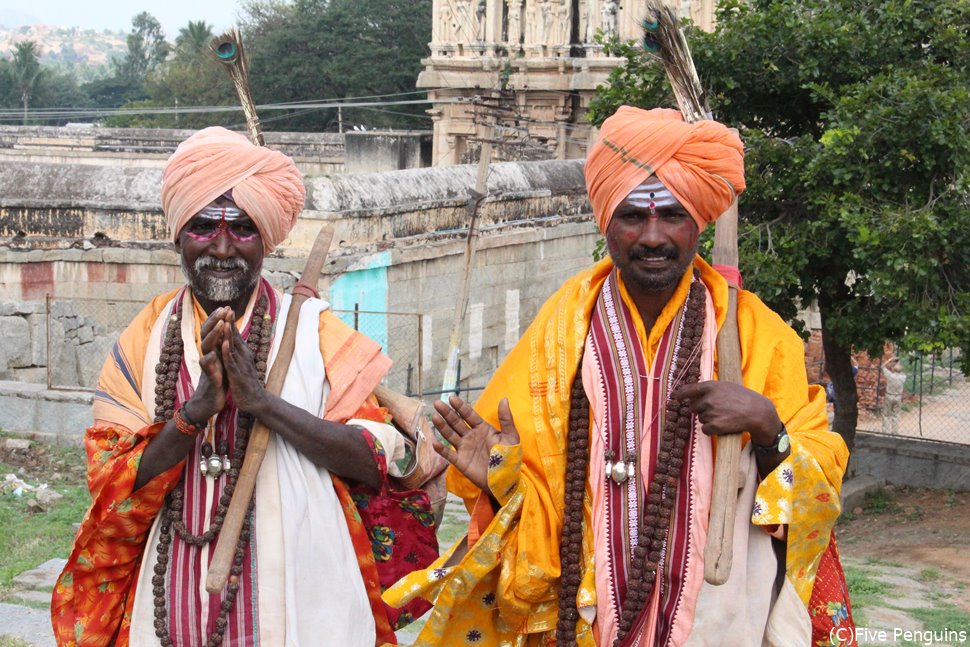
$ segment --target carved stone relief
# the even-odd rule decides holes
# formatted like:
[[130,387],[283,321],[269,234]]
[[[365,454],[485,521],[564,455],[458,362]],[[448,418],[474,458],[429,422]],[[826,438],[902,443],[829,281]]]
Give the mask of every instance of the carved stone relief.
[[602,0],[601,15],[601,28],[604,33],[604,36],[608,37],[617,35],[619,6],[617,0]]
[[507,42],[511,48],[516,49],[521,45],[523,36],[522,23],[523,0],[506,0],[507,8]]

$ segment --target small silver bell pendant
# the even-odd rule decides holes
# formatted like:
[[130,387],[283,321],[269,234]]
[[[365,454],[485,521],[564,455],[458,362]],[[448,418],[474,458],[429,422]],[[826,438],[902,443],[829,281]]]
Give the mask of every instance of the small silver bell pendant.
[[627,464],[622,461],[618,461],[612,466],[611,477],[617,484],[622,484],[627,480],[629,476]]
[[214,453],[207,460],[207,474],[213,478],[218,478],[223,471],[224,467],[222,458]]

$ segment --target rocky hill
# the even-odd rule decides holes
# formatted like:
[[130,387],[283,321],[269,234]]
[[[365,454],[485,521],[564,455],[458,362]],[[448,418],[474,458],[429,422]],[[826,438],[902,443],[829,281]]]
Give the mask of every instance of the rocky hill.
[[30,39],[36,41],[41,51],[41,62],[48,65],[62,65],[73,68],[99,68],[107,65],[112,57],[123,55],[126,50],[125,33],[113,31],[59,27],[37,24],[10,28],[0,24],[0,57],[9,58],[16,44],[21,41]]

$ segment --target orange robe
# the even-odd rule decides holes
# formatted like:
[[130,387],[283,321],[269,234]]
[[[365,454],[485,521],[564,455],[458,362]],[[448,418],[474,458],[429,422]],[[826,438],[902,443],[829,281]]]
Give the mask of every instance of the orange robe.
[[[560,568],[559,549],[564,502],[564,480],[570,392],[601,286],[613,267],[609,258],[569,279],[543,306],[528,330],[498,369],[475,408],[497,429],[497,403],[507,396],[521,441],[517,446],[495,446],[489,470],[489,488],[503,506],[493,517],[479,490],[455,471],[449,471],[449,488],[464,499],[473,516],[469,535],[476,540],[457,566],[445,566],[454,548],[427,570],[413,573],[384,593],[384,598],[392,607],[419,596],[436,604],[415,645],[450,644],[448,636],[483,645],[553,645],[557,618]],[[819,560],[828,548],[831,530],[840,512],[839,489],[849,454],[841,437],[828,431],[822,389],[808,385],[803,360],[803,341],[752,293],[742,291],[737,299],[744,385],[770,398],[790,433],[792,454],[759,485],[751,522],[770,531],[786,525],[788,550],[787,575],[805,606],[809,604]],[[638,331],[648,362],[653,360],[661,336],[686,299],[690,281],[687,273],[648,336],[640,321]],[[588,484],[585,517],[583,580],[578,598],[581,605],[595,604],[589,489]],[[700,258],[694,262],[712,297],[718,329],[724,323],[728,284]],[[579,645],[595,645],[592,628],[582,617],[576,626]]]
[[[104,364],[95,400],[95,424],[85,432],[85,444],[88,460],[88,485],[93,501],[77,534],[70,558],[53,591],[51,614],[55,637],[59,646],[127,645],[136,583],[149,532],[167,494],[176,486],[182,474],[184,460],[156,477],[141,488],[133,491],[139,464],[148,441],[161,430],[165,423],[151,424],[142,401],[142,372],[154,323],[166,309],[177,290],[155,298],[128,326]],[[330,311],[321,314],[319,329],[320,346],[331,387],[326,417],[358,417],[384,422],[385,416],[370,395],[390,364],[376,343],[346,326]],[[396,643],[380,598],[380,585],[369,538],[344,482],[334,477],[334,486],[346,517],[377,628],[378,643]],[[196,303],[196,343],[204,314]]]

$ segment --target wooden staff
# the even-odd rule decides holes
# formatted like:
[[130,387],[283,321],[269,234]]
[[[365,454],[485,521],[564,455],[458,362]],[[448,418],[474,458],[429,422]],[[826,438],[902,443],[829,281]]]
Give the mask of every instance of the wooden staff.
[[[219,593],[225,588],[242,528],[246,518],[255,487],[257,474],[270,440],[270,429],[257,420],[250,434],[246,452],[213,554],[206,581],[206,590],[210,593]],[[266,390],[276,397],[280,394],[293,354],[300,309],[309,296],[314,293],[334,234],[333,227],[324,226],[316,237],[300,279],[293,291],[280,346],[266,382]],[[226,65],[242,105],[251,137],[256,145],[264,145],[263,137],[252,97],[242,42],[238,31],[234,28],[225,34],[216,38],[210,43],[210,47],[219,61]]]
[[[647,0],[647,18],[644,23],[644,50],[661,60],[685,121],[690,122],[712,118],[684,35],[680,28],[676,14],[660,0]],[[734,526],[740,477],[741,434],[732,434],[717,437],[713,492],[704,560],[705,581],[718,586],[727,581],[732,567]],[[737,318],[737,293],[739,288],[732,279],[728,279],[729,289],[728,308],[725,321],[717,337],[718,380],[742,385],[740,345]],[[738,268],[738,248],[737,239],[738,209],[736,198],[727,211],[717,219],[712,263],[716,266]]]
[[[731,572],[733,556],[733,539],[740,475],[741,433],[717,436],[713,490],[704,560],[705,581],[714,585],[720,585],[726,582]],[[737,302],[739,286],[728,279],[728,304],[725,321],[717,335],[718,379],[727,383],[742,384],[741,355],[737,314]],[[713,255],[714,264],[737,268],[739,259],[737,242],[738,208],[736,198],[727,211],[718,218],[715,228]]]

